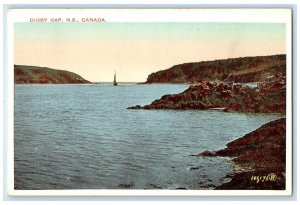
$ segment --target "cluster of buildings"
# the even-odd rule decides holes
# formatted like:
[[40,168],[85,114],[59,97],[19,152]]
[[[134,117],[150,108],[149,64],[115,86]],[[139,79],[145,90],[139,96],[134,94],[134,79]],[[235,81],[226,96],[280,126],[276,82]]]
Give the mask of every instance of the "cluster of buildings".
[[284,85],[286,84],[286,76],[285,76],[278,74],[276,75],[272,75],[268,76],[263,80],[265,81],[260,82],[242,83],[229,82],[228,84],[230,85],[232,90],[243,88],[249,88],[254,89],[257,91],[259,91],[261,87],[265,87],[272,84],[276,83]]

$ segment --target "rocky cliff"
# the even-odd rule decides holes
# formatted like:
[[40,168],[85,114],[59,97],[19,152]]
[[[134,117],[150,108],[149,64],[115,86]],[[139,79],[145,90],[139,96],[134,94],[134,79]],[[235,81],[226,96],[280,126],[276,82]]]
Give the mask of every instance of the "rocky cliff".
[[68,71],[58,70],[53,69],[45,67],[28,66],[22,65],[14,65],[14,80],[15,84],[24,84],[28,83],[45,84],[57,84],[78,83],[91,83],[80,76],[74,73]]
[[203,81],[210,81],[215,80],[241,82],[245,83],[248,82],[253,82],[262,81],[265,77],[279,73],[285,76],[286,68],[286,55],[273,55],[271,56],[243,57],[244,58],[234,58],[222,60],[208,61],[189,63],[187,63],[176,65],[168,69],[156,72],[149,75],[145,83],[195,83]]

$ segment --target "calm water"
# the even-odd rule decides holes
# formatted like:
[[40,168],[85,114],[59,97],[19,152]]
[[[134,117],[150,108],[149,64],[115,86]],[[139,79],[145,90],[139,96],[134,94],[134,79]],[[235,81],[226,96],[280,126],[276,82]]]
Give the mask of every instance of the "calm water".
[[91,85],[15,85],[15,138],[15,189],[115,189],[122,188],[145,189],[155,189],[159,188],[168,189],[184,188],[189,189],[211,189],[223,182],[226,175],[232,171],[233,165],[228,158],[206,158],[191,156],[206,150],[217,150],[223,148],[228,142],[240,137],[249,132],[270,121],[282,117],[278,115],[227,113],[215,111],[182,111],[142,110],[127,110],[126,107],[138,104],[143,105],[149,103],[165,94],[178,93],[186,89],[188,85],[140,85],[126,84],[115,87],[107,84],[95,84]]

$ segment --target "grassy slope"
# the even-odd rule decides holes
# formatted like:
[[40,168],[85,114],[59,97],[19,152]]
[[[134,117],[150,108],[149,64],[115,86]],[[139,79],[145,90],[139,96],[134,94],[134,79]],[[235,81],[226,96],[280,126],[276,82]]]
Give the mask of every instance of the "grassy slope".
[[193,83],[203,81],[208,81],[217,79],[226,81],[247,82],[251,82],[262,81],[266,76],[273,75],[277,72],[281,73],[285,76],[286,64],[286,55],[274,55],[272,56],[267,56],[247,57],[230,59],[210,61],[187,63],[176,65],[168,69],[156,72],[149,75],[147,79],[146,83]]
[[28,66],[22,65],[15,65],[14,68],[15,80],[13,81],[17,84],[36,83],[44,84],[51,83],[55,84],[66,83],[88,83],[90,82],[84,79],[80,76],[74,73],[68,71],[58,70],[53,69],[45,67]]

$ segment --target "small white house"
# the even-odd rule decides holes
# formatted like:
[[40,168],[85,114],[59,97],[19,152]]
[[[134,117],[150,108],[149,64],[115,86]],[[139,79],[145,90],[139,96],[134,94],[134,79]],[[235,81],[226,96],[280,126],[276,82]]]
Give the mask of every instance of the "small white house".
[[253,82],[251,83],[246,83],[245,86],[246,87],[254,89],[259,87],[259,82]]
[[269,76],[265,78],[265,79],[267,83],[274,82],[275,80],[275,76],[271,75],[273,76]]
[[242,88],[242,84],[240,83],[233,83],[232,86],[233,89],[238,89]]

